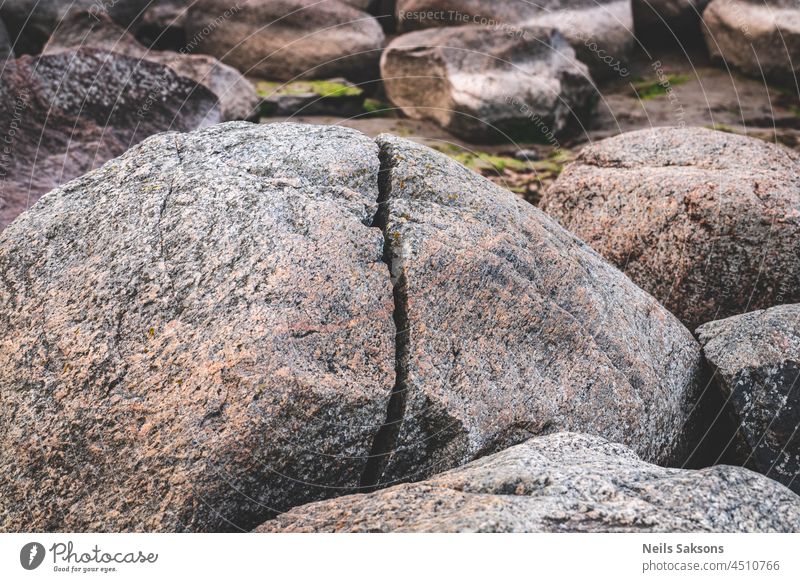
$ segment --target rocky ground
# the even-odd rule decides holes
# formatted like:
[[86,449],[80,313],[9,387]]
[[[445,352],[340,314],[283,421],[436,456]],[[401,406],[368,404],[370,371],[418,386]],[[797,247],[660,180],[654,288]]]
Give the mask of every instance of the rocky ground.
[[800,532],[800,353],[800,152],[800,101],[795,74],[800,57],[800,9],[791,0],[549,0],[543,5],[506,0],[239,0],[118,0],[112,3],[5,0],[0,12],[0,531]]

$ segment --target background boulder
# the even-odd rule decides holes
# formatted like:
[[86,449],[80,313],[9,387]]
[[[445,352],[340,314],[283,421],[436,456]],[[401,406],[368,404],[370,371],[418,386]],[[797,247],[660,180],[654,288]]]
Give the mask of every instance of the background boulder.
[[17,55],[38,53],[42,48],[57,25],[73,12],[88,11],[95,15],[106,14],[123,27],[131,26],[144,12],[151,0],[3,0],[0,4],[0,15],[6,23],[12,39],[18,39],[14,46]]
[[186,77],[208,88],[219,100],[222,121],[250,119],[254,117],[260,100],[252,83],[233,68],[222,63],[213,57],[147,49],[137,41],[133,34],[118,26],[106,15],[93,15],[87,12],[78,12],[61,22],[42,51],[47,55],[84,48],[103,50],[161,64],[169,67],[179,75]]
[[800,69],[800,6],[796,0],[712,0],[703,14],[706,45],[712,58],[723,60],[728,65],[748,75],[794,86]]
[[559,33],[548,28],[529,28],[516,35],[481,26],[465,26],[456,28],[423,30],[400,36],[387,47],[381,59],[381,71],[387,97],[408,116],[417,119],[431,119],[457,136],[473,141],[553,141],[569,127],[574,130],[588,115],[597,98],[586,67],[575,60],[575,53]]
[[587,146],[543,196],[542,208],[631,277],[692,329],[712,320],[782,303],[800,301],[800,255],[795,251],[800,243],[800,156],[797,152],[756,139],[702,128],[661,128],[628,133]]
[[630,449],[585,435],[562,433],[536,438],[420,483],[401,485],[367,495],[354,495],[299,507],[256,529],[260,532],[626,532],[797,532],[800,527],[800,498],[782,486],[746,469],[722,466],[696,471],[663,468],[641,461]]
[[355,82],[375,80],[378,76],[378,63],[384,40],[382,28],[372,16],[337,0],[328,0],[321,3],[316,0],[243,0],[234,5],[228,0],[199,0],[190,6],[187,18],[187,34],[196,51],[211,54],[245,74],[276,80],[292,80],[298,78],[317,78],[344,77]]
[[152,134],[167,130],[188,131],[220,120],[217,98],[205,88],[159,64],[90,49],[36,57],[26,56],[6,64],[0,76],[0,128],[5,136],[0,158],[0,231],[49,190],[89,171]]

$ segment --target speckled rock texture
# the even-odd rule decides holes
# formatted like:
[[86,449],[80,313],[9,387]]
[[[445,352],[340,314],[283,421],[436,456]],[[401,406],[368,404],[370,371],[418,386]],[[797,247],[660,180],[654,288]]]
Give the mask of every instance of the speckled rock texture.
[[387,231],[387,260],[392,265],[398,325],[398,381],[389,426],[378,440],[386,455],[374,457],[372,480],[379,484],[422,478],[544,433],[569,430],[591,433],[629,445],[648,462],[678,462],[693,431],[689,413],[694,401],[700,352],[689,331],[647,294],[589,248],[534,207],[435,151],[393,136],[378,137],[381,148],[384,205],[377,221]]
[[739,433],[747,448],[747,465],[800,493],[800,367],[800,305],[784,305],[712,322],[700,327],[697,331],[706,358],[714,370],[717,384],[731,405]]
[[0,4],[0,13],[14,39],[20,37],[15,47],[17,55],[38,53],[44,45],[52,32],[60,22],[72,13],[87,10],[96,15],[107,14],[123,27],[131,26],[141,15],[152,0],[3,0]]
[[44,48],[43,53],[52,54],[84,48],[89,48],[113,52],[167,66],[179,75],[190,79],[208,88],[218,99],[222,121],[253,119],[260,101],[253,84],[236,70],[207,55],[194,55],[165,51],[150,50],[140,44],[132,34],[114,23],[108,16],[91,14],[87,12],[79,12],[72,15],[59,25]]
[[355,82],[370,81],[378,79],[378,63],[384,42],[384,33],[379,23],[370,15],[337,0],[237,0],[199,0],[190,6],[187,18],[187,35],[195,41],[197,51],[213,55],[246,75],[284,81],[306,78],[322,79],[341,76]]
[[800,498],[782,485],[740,467],[721,466],[695,471],[663,468],[643,462],[630,449],[593,437],[566,432],[533,439],[420,483],[401,485],[367,495],[353,495],[296,508],[257,528],[259,532],[681,532],[800,532]]
[[221,531],[253,528],[279,511],[357,487],[375,433],[383,421],[394,378],[394,336],[392,290],[386,265],[381,261],[383,235],[369,224],[376,208],[378,159],[376,143],[355,131],[341,128],[232,122],[188,134],[166,133],[154,136],[104,166],[51,192],[0,235],[0,524],[0,531]]
[[632,7],[635,31],[637,38],[643,43],[647,45],[658,43],[702,44],[703,38],[700,25],[703,12],[710,0],[632,0]]
[[518,35],[527,27],[553,27],[561,33],[573,47],[579,59],[588,65],[594,78],[612,77],[620,72],[613,67],[623,68],[635,46],[633,30],[633,17],[629,0],[540,0],[532,1],[510,0],[397,0],[397,27],[404,32],[426,28],[478,25],[502,31],[511,36]]
[[765,77],[771,81],[794,86],[796,77],[800,71],[800,4],[795,0],[713,0],[703,14],[706,45],[712,58],[722,60],[730,67],[737,69],[746,74],[760,79]]
[[463,26],[419,31],[400,36],[388,45],[381,59],[381,72],[387,97],[410,118],[432,120],[455,135],[474,141],[551,141],[568,129],[575,129],[587,118],[597,97],[586,67],[575,60],[575,52],[559,33],[549,28],[529,28],[519,35],[512,35],[502,30],[479,26]]
[[4,137],[0,157],[0,231],[49,190],[89,171],[152,134],[165,130],[187,131],[220,121],[216,97],[203,87],[161,65],[90,49],[37,57],[27,56],[8,62],[0,75],[0,131]]
[[587,146],[543,196],[542,208],[630,276],[633,281],[652,294],[691,329],[710,321],[781,303],[800,301],[800,256],[796,251],[800,240],[800,156],[790,149],[747,137],[699,128],[662,128],[628,133]]

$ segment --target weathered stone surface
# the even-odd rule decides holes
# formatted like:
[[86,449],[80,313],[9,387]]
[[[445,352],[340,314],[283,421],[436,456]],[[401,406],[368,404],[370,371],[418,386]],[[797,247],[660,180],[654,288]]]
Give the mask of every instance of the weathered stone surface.
[[748,75],[794,85],[796,76],[800,71],[800,4],[795,0],[713,0],[703,14],[706,43],[712,58],[721,59],[730,66],[738,69]]
[[575,163],[569,165],[543,197],[542,208],[628,274],[632,280],[651,293],[691,329],[712,320],[778,304],[800,301],[800,255],[796,252],[800,239],[800,156],[794,151],[755,139],[701,128],[661,128],[628,133],[598,142],[584,149]]
[[401,485],[367,495],[353,495],[296,508],[256,529],[265,532],[793,532],[800,531],[800,498],[782,486],[744,468],[721,466],[695,471],[662,468],[642,461],[629,449],[590,436],[563,433],[537,438],[420,483]]
[[60,22],[72,13],[87,10],[96,15],[107,14],[123,27],[131,25],[143,12],[151,0],[4,0],[0,5],[0,14],[13,38],[20,37],[15,47],[17,55],[38,53],[44,45],[52,32]]
[[578,125],[588,114],[597,98],[587,68],[575,60],[574,51],[558,32],[548,28],[528,28],[518,35],[511,35],[502,30],[479,26],[470,26],[416,31],[399,37],[389,44],[381,59],[381,73],[388,98],[408,116],[417,119],[431,119],[455,135],[473,141],[520,140],[545,142]]
[[152,134],[167,130],[185,131],[220,121],[217,100],[208,90],[158,64],[90,49],[36,57],[26,56],[6,64],[0,79],[0,129],[5,139],[0,154],[0,231],[44,193],[96,167]]
[[381,258],[383,239],[380,230],[367,226],[376,208],[378,160],[375,142],[353,130],[331,127],[229,123],[187,134],[169,133],[156,135],[99,169],[52,192],[0,234],[0,468],[0,530],[187,531],[250,529],[277,512],[357,486],[376,429],[383,421],[394,376],[394,331],[389,273]]
[[700,27],[703,12],[710,0],[632,0],[632,7],[635,31],[640,41],[646,44],[652,44],[665,41],[673,43],[677,42],[682,44],[704,42]]
[[650,297],[590,249],[535,208],[437,152],[397,137],[383,136],[378,139],[382,149],[384,206],[377,223],[385,226],[388,247],[386,255],[393,271],[398,337],[398,379],[387,425],[378,439],[365,484],[421,478],[522,441],[532,435],[576,429],[628,444],[649,461],[671,463],[682,457],[683,448],[692,433],[689,413],[694,399],[700,348],[685,328]]
[[554,27],[570,42],[580,59],[588,65],[594,78],[612,77],[623,69],[635,45],[631,7],[629,0],[538,0],[534,3],[515,0],[397,0],[397,16],[398,28],[402,31],[418,30],[422,28],[479,25],[502,31],[510,35],[518,34],[527,27],[534,26]]
[[246,74],[274,80],[293,80],[297,78],[327,78],[340,76],[356,82],[377,79],[379,57],[384,41],[384,35],[380,25],[373,17],[337,0],[330,0],[321,3],[316,0],[242,0],[235,5],[229,0],[199,0],[190,6],[187,21],[187,35],[196,39],[198,51],[210,54]]
[[748,466],[800,492],[800,373],[800,305],[784,305],[708,323],[696,330],[706,358],[715,371],[715,378],[724,396],[732,406],[739,432],[747,446]]
[[115,24],[109,17],[102,15],[93,15],[88,12],[79,12],[70,16],[57,27],[43,51],[46,55],[78,49],[83,47],[113,52],[167,66],[181,76],[186,77],[208,88],[219,100],[222,121],[243,120],[253,118],[260,100],[252,83],[234,69],[207,55],[194,55],[165,51],[150,50],[140,44],[133,35]]

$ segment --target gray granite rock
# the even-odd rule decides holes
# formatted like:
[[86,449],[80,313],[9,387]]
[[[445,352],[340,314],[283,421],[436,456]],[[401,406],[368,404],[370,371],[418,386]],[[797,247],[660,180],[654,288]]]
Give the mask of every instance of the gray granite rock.
[[108,16],[92,14],[88,12],[76,12],[59,24],[43,50],[43,54],[52,54],[84,48],[88,48],[118,53],[129,57],[162,64],[168,67],[178,74],[208,88],[219,100],[222,121],[245,120],[255,117],[260,100],[252,83],[236,70],[207,55],[193,55],[175,52],[151,50],[141,45],[131,33],[114,23]]
[[300,78],[321,79],[335,77],[344,77],[354,82],[371,81],[378,77],[378,63],[384,40],[384,34],[380,25],[372,16],[338,0],[238,0],[199,0],[190,5],[186,22],[187,36],[196,51],[211,54],[249,76],[286,81]]
[[578,56],[590,69],[593,77],[601,78],[627,75],[627,62],[635,46],[630,0],[539,0],[535,1],[505,0],[397,0],[397,27],[404,32],[426,28],[478,25],[505,32],[512,36],[527,27],[552,27],[559,31],[572,45]]
[[800,301],[800,255],[796,252],[800,239],[800,156],[795,151],[753,138],[701,128],[662,128],[632,132],[588,145],[543,196],[542,209],[624,271],[692,329],[712,320],[782,303]]
[[706,45],[712,58],[722,61],[729,66],[759,79],[766,77],[770,81],[794,86],[796,77],[800,71],[800,4],[795,0],[712,0],[703,14]]
[[690,416],[698,377],[699,347],[687,330],[659,304],[581,242],[535,208],[441,154],[406,140],[385,135],[379,138],[383,168],[383,213],[377,217],[387,236],[387,259],[392,265],[398,321],[398,380],[390,421],[378,441],[369,481],[379,484],[422,478],[544,433],[567,430],[591,433],[629,445],[648,461],[665,463],[681,460],[686,443],[694,438]]
[[700,327],[697,331],[706,358],[714,370],[716,382],[726,400],[730,403],[740,436],[745,443],[748,466],[784,484],[800,494],[800,360],[800,305],[784,305],[712,322]]
[[410,118],[432,120],[455,135],[470,141],[536,141],[552,143],[568,129],[576,130],[587,119],[597,97],[587,67],[575,60],[575,52],[558,32],[550,28],[531,27],[514,34],[484,26],[463,26],[416,31],[399,37],[389,44],[381,59],[381,72],[387,97]]
[[536,209],[442,155],[414,143],[384,135],[377,143],[350,129],[302,125],[230,123],[187,134],[169,133],[152,137],[106,165],[49,193],[0,235],[0,473],[0,530],[212,531],[251,528],[280,511],[315,500],[426,477],[544,433],[577,429],[626,443],[649,461],[678,462],[695,439],[692,416],[699,370],[699,346],[675,318],[599,256]]
[[663,468],[641,461],[630,449],[585,435],[562,433],[534,439],[420,483],[400,485],[367,495],[353,495],[296,508],[257,528],[259,532],[682,532],[800,532],[800,497],[781,485],[743,468],[722,466],[696,471]]
[[20,37],[15,47],[17,55],[38,53],[58,24],[74,12],[89,11],[94,15],[108,15],[124,28],[132,25],[143,13],[152,0],[3,0],[0,4],[0,14],[13,38]]
[[137,59],[90,49],[81,50],[37,57],[26,56],[7,63],[0,74],[0,128],[3,144],[0,154],[0,231],[49,190],[89,171],[154,133],[167,130],[186,131],[220,121],[216,97],[203,87],[162,65]]
[[0,500],[0,531],[210,531],[251,529],[278,511],[357,487],[375,431],[383,421],[393,380],[394,331],[389,273],[381,260],[382,232],[368,226],[376,207],[378,160],[375,142],[355,131],[334,127],[230,123],[187,134],[167,133],[154,136],[103,167],[51,192],[0,235]]

